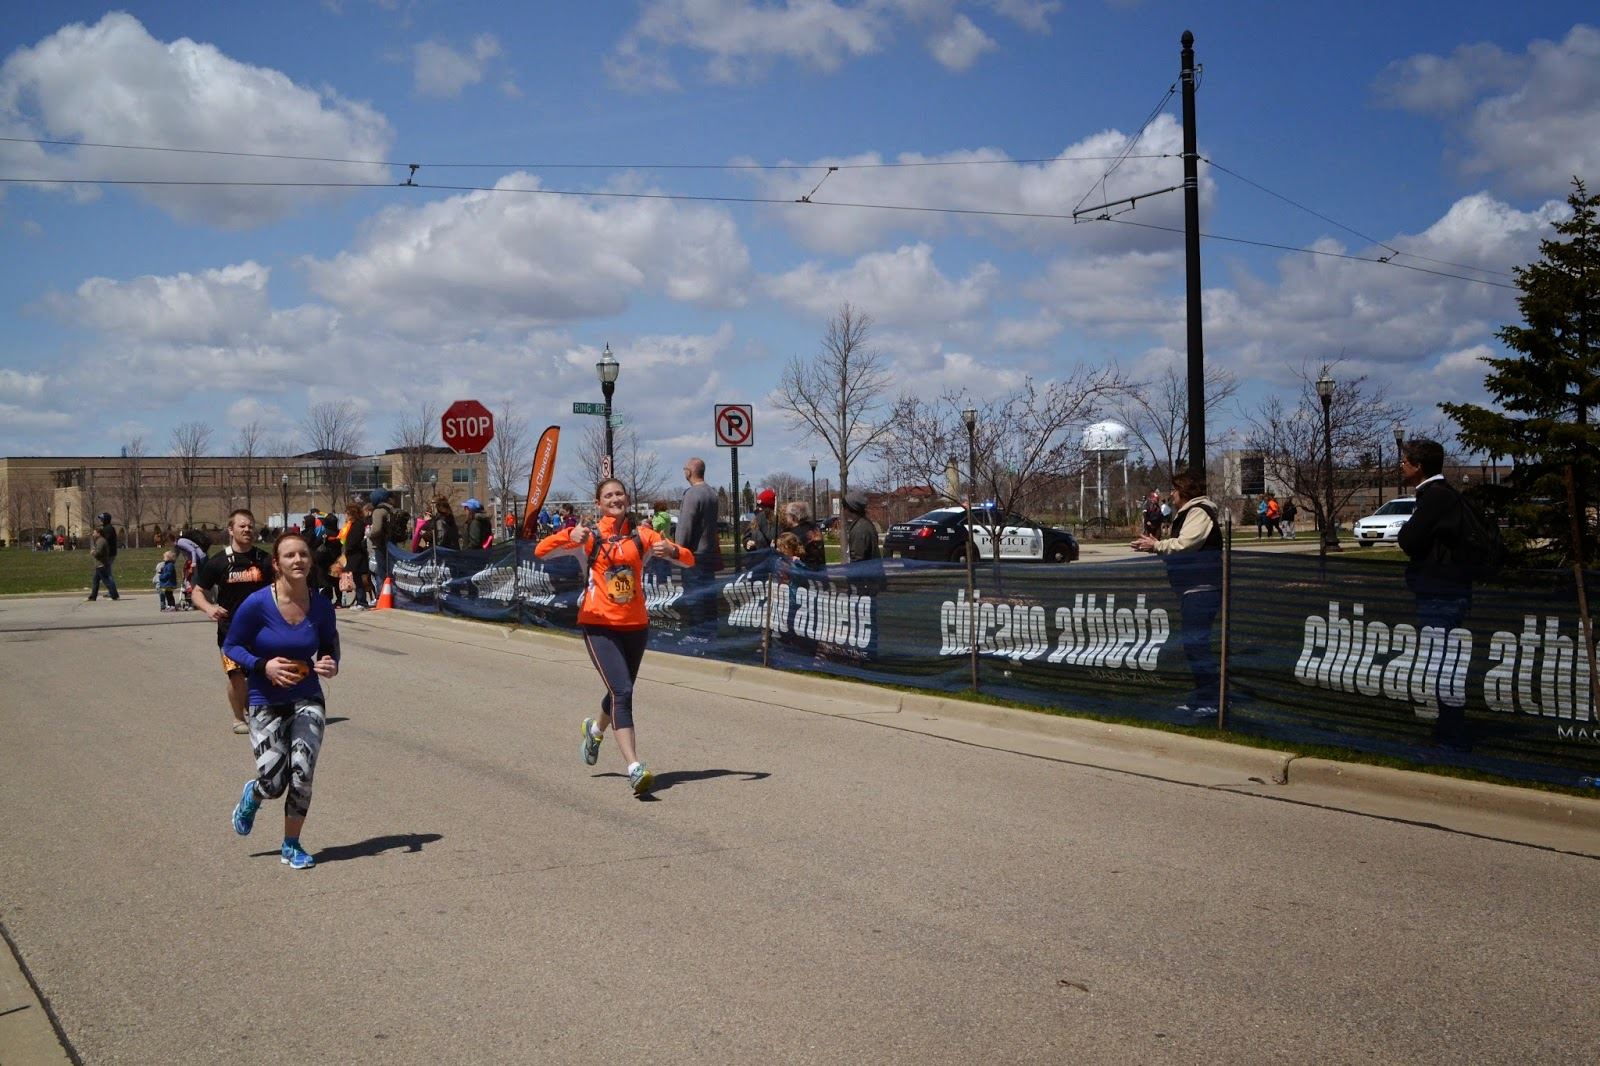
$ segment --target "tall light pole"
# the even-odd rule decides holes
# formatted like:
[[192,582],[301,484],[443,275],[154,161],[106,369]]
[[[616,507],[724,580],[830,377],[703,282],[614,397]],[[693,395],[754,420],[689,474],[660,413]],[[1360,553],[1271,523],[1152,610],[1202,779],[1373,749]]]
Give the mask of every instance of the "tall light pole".
[[816,471],[818,463],[817,457],[813,455],[809,461],[811,476],[811,491],[810,498],[811,512],[813,520],[818,519],[816,485]]
[[289,477],[286,472],[281,478],[282,503],[281,514],[281,518],[282,524],[280,528],[280,532],[287,530],[289,526],[288,513],[288,495]]
[[1404,495],[1403,472],[1400,467],[1402,458],[1401,451],[1405,437],[1405,430],[1403,426],[1397,423],[1393,428],[1393,432],[1395,441],[1397,462],[1396,466],[1397,476],[1397,496]]
[[1334,468],[1332,452],[1331,423],[1331,408],[1335,383],[1324,366],[1322,375],[1315,383],[1317,393],[1321,400],[1323,412],[1325,447],[1325,518],[1321,548],[1322,553],[1341,550],[1339,546],[1334,515],[1334,499],[1333,484]]
[[596,363],[596,369],[602,390],[605,408],[605,467],[601,474],[602,477],[615,477],[612,408],[615,383],[620,371],[620,365],[613,355],[608,343],[606,343],[601,360]]
[[966,499],[966,519],[967,543],[963,552],[965,558],[967,586],[967,599],[969,615],[969,644],[971,683],[975,693],[979,687],[979,669],[977,635],[978,606],[975,601],[975,542],[972,503],[975,494],[976,468],[975,432],[977,413],[975,409],[970,407],[963,410],[962,417],[969,443],[969,457]]

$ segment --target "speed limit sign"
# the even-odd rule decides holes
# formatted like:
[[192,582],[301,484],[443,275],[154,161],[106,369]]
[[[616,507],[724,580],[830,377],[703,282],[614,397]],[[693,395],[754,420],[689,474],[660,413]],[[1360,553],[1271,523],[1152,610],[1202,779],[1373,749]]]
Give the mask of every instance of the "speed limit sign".
[[717,447],[739,448],[753,446],[753,405],[720,404],[715,406],[714,427]]

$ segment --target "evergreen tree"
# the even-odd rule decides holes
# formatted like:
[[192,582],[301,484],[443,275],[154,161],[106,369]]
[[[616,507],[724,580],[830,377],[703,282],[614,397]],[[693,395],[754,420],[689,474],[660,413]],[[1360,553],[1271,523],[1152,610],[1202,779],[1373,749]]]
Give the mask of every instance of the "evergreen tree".
[[1485,384],[1500,410],[1447,402],[1439,406],[1460,426],[1459,440],[1470,449],[1513,459],[1514,473],[1491,501],[1532,544],[1547,543],[1570,560],[1572,536],[1566,481],[1569,466],[1575,480],[1581,557],[1587,564],[1595,560],[1596,527],[1590,503],[1597,498],[1597,458],[1600,454],[1600,327],[1600,227],[1596,227],[1600,196],[1590,196],[1583,181],[1575,178],[1568,200],[1572,216],[1555,226],[1556,237],[1541,242],[1539,262],[1515,269],[1523,325],[1504,326],[1497,335],[1513,354],[1491,360]]

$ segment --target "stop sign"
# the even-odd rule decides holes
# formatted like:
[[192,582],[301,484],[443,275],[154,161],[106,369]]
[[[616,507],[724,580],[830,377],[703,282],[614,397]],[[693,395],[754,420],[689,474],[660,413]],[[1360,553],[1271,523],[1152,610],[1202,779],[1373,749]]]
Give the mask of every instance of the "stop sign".
[[442,436],[445,443],[458,453],[474,454],[482,452],[492,440],[494,430],[492,413],[477,400],[457,400],[443,414],[441,421]]

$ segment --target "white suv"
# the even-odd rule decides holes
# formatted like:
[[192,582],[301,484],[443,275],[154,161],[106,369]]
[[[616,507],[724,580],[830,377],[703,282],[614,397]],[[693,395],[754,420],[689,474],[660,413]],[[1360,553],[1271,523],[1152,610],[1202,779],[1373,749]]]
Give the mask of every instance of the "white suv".
[[1400,529],[1407,522],[1414,511],[1416,504],[1415,497],[1401,497],[1385,503],[1373,514],[1357,521],[1354,526],[1354,534],[1357,545],[1363,547],[1375,544],[1393,545],[1397,543]]

